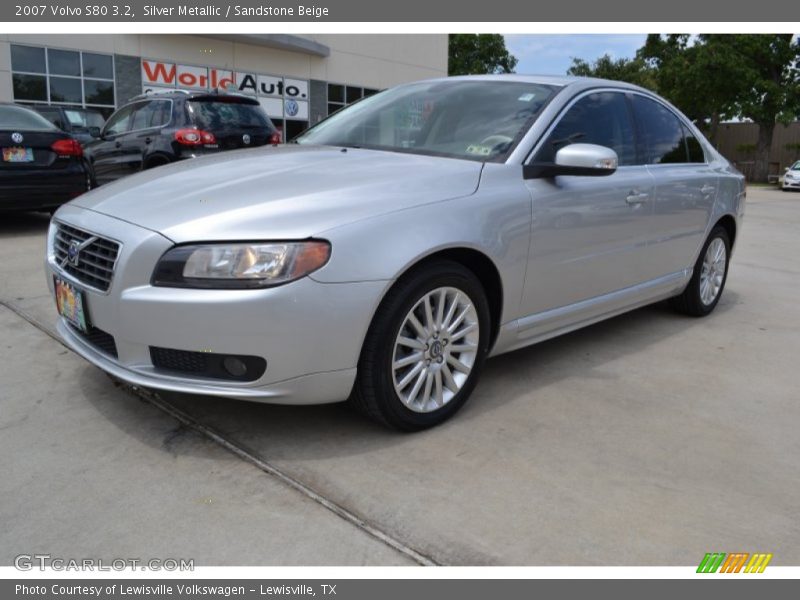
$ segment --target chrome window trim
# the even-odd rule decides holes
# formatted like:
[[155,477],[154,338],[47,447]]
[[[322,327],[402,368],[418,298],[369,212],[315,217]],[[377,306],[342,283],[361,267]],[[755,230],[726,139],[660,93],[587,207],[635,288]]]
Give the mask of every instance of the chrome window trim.
[[[575,95],[559,112],[536,142],[523,160],[521,165],[529,165],[548,137],[570,109],[581,99],[591,94],[608,92],[621,94],[625,96],[629,94],[638,95],[656,102],[667,110],[677,118],[679,123],[687,127],[701,145],[706,162],[702,163],[689,162],[683,163],[652,164],[642,163],[631,165],[622,165],[617,168],[644,167],[709,166],[709,153],[705,143],[705,137],[699,138],[695,127],[685,119],[680,116],[675,110],[653,95],[633,89],[614,87],[599,87],[584,90]],[[631,106],[631,117],[634,127],[638,126]]]

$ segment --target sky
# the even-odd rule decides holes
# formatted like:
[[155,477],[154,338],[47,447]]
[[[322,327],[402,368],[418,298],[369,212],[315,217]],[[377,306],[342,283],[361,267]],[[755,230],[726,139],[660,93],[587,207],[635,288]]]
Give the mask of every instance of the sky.
[[590,63],[604,54],[608,54],[615,58],[629,58],[634,56],[637,49],[643,45],[647,34],[578,34],[556,35],[542,34],[516,35],[505,35],[507,50],[519,60],[515,70],[519,74],[564,75],[572,63],[572,58],[581,58]]

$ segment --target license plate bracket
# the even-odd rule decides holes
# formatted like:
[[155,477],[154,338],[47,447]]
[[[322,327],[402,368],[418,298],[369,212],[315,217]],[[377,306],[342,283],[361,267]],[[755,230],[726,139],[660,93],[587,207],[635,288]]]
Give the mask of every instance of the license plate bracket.
[[54,285],[56,304],[59,315],[66,319],[72,325],[84,333],[88,333],[90,326],[84,291],[83,292],[71,284],[54,275]]

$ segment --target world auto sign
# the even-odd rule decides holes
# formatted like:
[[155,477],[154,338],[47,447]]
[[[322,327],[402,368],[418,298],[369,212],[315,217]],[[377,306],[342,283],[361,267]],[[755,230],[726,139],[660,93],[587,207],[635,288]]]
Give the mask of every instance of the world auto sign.
[[308,81],[277,76],[235,71],[211,67],[194,66],[160,61],[143,59],[141,65],[142,82],[144,90],[159,88],[172,88],[192,90],[212,90],[217,88],[256,96],[270,118],[308,120]]

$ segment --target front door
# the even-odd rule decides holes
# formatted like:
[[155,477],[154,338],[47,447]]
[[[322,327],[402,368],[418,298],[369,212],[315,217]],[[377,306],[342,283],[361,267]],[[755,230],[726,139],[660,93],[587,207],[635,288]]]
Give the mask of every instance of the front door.
[[120,163],[121,157],[122,137],[130,128],[133,109],[132,104],[122,108],[112,115],[104,126],[100,139],[90,144],[87,149],[90,154],[96,182],[101,185],[111,181],[121,176],[122,171]]
[[537,150],[532,162],[553,163],[557,149],[572,143],[591,143],[613,148],[617,153],[620,166],[614,174],[605,177],[583,176],[560,176],[549,179],[533,179],[526,181],[532,200],[532,234],[522,313],[530,315],[591,299],[638,284],[649,278],[644,256],[650,233],[653,206],[654,180],[646,165],[638,165],[634,126],[629,104],[623,92],[592,92],[580,97],[567,110]]

